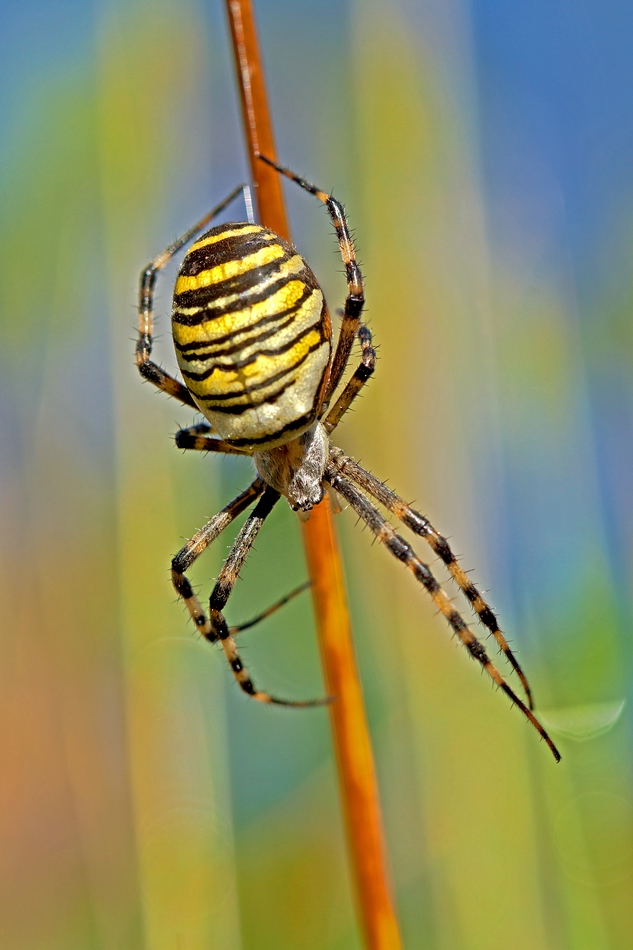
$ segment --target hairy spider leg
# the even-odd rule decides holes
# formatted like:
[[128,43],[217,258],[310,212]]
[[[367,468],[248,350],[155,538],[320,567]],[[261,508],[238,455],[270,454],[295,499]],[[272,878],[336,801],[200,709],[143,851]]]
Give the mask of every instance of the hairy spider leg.
[[354,373],[350,378],[336,402],[325,418],[324,427],[329,435],[334,430],[364,386],[374,373],[376,358],[376,353],[372,343],[372,335],[370,329],[362,322],[358,328],[357,334],[361,345],[361,361]]
[[335,229],[345,269],[348,291],[343,311],[343,319],[334,356],[330,366],[330,375],[323,401],[323,412],[327,408],[332,396],[339,384],[348,362],[355,337],[357,333],[364,304],[364,285],[362,275],[356,259],[355,249],[343,206],[339,201],[287,168],[260,154],[260,159],[313,195],[325,204]]
[[233,590],[242,568],[264,521],[280,498],[280,494],[274,489],[267,487],[256,506],[243,525],[225,561],[210,598],[209,608],[211,632],[208,638],[213,641],[220,640],[232,671],[241,689],[251,697],[261,702],[287,706],[305,707],[322,705],[330,702],[329,698],[306,701],[292,701],[280,699],[257,689],[243,664],[238,652],[237,647],[222,612]]
[[402,561],[429,593],[433,601],[470,654],[478,661],[492,679],[519,708],[548,745],[556,760],[560,762],[560,754],[550,737],[531,711],[516,695],[489,658],[484,646],[475,636],[455,608],[427,565],[421,562],[411,547],[394,529],[378,510],[337,468],[335,464],[329,463],[325,476],[332,486],[350,505],[367,525],[379,541],[384,544],[393,556]]
[[263,480],[257,478],[252,484],[209,520],[207,524],[194,535],[172,560],[172,582],[177,593],[184,601],[195,626],[203,636],[213,642],[217,639],[213,634],[212,627],[202,608],[198,598],[184,573],[229,524],[264,492],[265,486]]
[[240,455],[249,455],[241,448],[215,437],[207,435],[213,431],[212,427],[206,423],[201,423],[179,430],[175,435],[175,442],[177,447],[182,449]]
[[242,631],[253,627],[276,612],[287,603],[306,590],[311,586],[312,582],[308,580],[281,598],[265,610],[260,613],[250,620],[230,627],[229,631],[232,636]]
[[472,582],[455,557],[447,539],[434,528],[427,518],[409,506],[405,501],[382,482],[352,459],[346,456],[339,449],[331,449],[331,458],[338,471],[350,478],[353,482],[383,505],[414,533],[426,540],[433,551],[443,562],[475,612],[479,620],[492,634],[511,665],[516,672],[524,688],[530,709],[534,708],[532,693],[527,678],[501,630],[495,614]]

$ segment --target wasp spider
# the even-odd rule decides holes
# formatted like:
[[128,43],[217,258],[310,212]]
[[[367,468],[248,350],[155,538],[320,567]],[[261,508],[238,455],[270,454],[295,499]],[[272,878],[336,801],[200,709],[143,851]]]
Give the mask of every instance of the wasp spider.
[[[294,173],[262,156],[263,160],[324,203],[332,221],[344,263],[348,289],[338,339],[333,351],[331,322],[325,299],[313,272],[294,247],[273,232],[250,221],[217,225],[201,234],[186,253],[175,284],[171,328],[184,386],[151,360],[154,288],[158,273],[178,250],[198,235],[245,188],[241,186],[145,268],[141,276],[136,362],[142,377],[203,415],[209,422],[178,431],[175,442],[180,448],[252,456],[257,475],[253,482],[194,535],[172,560],[172,581],[200,633],[211,642],[220,641],[235,677],[243,691],[261,702],[300,706],[320,703],[283,701],[257,689],[240,658],[233,634],[244,627],[229,627],[222,613],[261,526],[282,495],[298,513],[306,513],[322,501],[327,486],[343,498],[395,558],[401,560],[427,592],[467,651],[532,723],[558,759],[558,750],[534,715],[529,685],[491,610],[454,557],[448,542],[429,522],[389,488],[330,443],[330,436],[374,370],[375,356],[370,329],[361,321],[365,290],[344,210],[338,201]],[[383,516],[375,501],[421,538],[444,563],[480,621],[493,636],[525,688],[527,703],[520,700],[488,657],[488,653],[455,608],[429,568]],[[206,613],[184,572],[233,520],[254,504],[221,569]],[[336,398],[356,338],[361,348],[361,361]],[[260,616],[276,610],[287,597]]]

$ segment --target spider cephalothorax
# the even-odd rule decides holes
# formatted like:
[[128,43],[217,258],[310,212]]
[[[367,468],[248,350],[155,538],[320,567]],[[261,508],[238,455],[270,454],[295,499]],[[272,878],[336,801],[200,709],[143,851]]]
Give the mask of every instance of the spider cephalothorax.
[[308,512],[323,499],[325,491],[323,485],[326,466],[328,460],[329,440],[323,423],[317,421],[298,437],[289,442],[269,450],[254,453],[254,459],[257,470],[266,483],[286,497],[290,506],[294,510]]
[[[252,456],[258,474],[252,484],[196,533],[172,561],[172,580],[200,633],[212,642],[221,642],[237,682],[246,693],[263,702],[303,706],[321,703],[281,700],[257,689],[239,657],[233,634],[254,622],[229,629],[222,613],[262,523],[282,495],[300,515],[320,503],[328,486],[341,496],[396,558],[403,562],[426,590],[461,642],[540,733],[558,760],[556,747],[533,714],[529,685],[491,610],[454,557],[447,540],[388,487],[330,443],[329,436],[373,372],[376,359],[370,330],[361,320],[364,301],[363,281],[343,207],[337,200],[275,162],[263,159],[325,204],[337,234],[348,286],[340,331],[333,354],[331,322],[324,296],[312,271],[296,249],[273,232],[250,221],[219,225],[200,233],[243,189],[242,185],[142,271],[136,360],[141,376],[202,414],[209,421],[177,432],[176,443],[180,448]],[[375,500],[426,542],[444,563],[483,625],[490,631],[523,684],[529,704],[520,700],[490,660],[486,650],[456,610],[431,571],[370,500]],[[183,260],[175,285],[172,319],[173,337],[184,386],[151,361],[155,277],[170,258],[198,234]],[[256,502],[221,569],[206,614],[184,573],[208,545],[240,514]],[[334,402],[356,339],[361,345],[361,360]],[[286,597],[260,616],[266,616],[287,601]]]

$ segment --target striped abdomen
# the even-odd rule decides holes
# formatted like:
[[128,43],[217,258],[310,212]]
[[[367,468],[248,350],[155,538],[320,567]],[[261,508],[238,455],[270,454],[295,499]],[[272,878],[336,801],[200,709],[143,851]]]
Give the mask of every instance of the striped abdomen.
[[331,351],[331,326],[327,307],[313,272],[294,248],[273,232],[255,224],[239,223],[216,226],[194,243],[185,257],[176,282],[173,305],[172,328],[178,361],[183,377],[199,408],[224,440],[255,450],[271,448],[294,438],[311,425],[318,413],[327,376]]

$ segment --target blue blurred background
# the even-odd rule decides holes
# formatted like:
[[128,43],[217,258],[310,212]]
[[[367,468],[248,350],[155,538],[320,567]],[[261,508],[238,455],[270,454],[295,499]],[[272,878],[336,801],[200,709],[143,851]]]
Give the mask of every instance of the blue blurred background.
[[[257,7],[280,158],[347,202],[367,282],[368,316],[381,357],[368,393],[337,433],[337,442],[419,506],[446,534],[489,596],[531,679],[539,709],[564,754],[558,767],[519,714],[479,675],[408,575],[344,513],[338,519],[385,812],[385,824],[405,946],[448,950],[624,950],[633,944],[630,896],[633,856],[630,707],[633,549],[631,267],[633,207],[633,9],[621,0],[501,3],[497,0],[324,0],[320,3],[260,0]],[[170,436],[193,415],[140,383],[132,362],[137,278],[142,266],[247,175],[224,6],[219,1],[25,2],[0,4],[1,320],[0,378],[2,557],[0,888],[3,950],[238,950],[350,950],[358,945],[325,711],[264,709],[239,695],[221,654],[197,641],[169,585],[169,557],[250,478],[245,460],[190,457],[176,451]],[[308,594],[241,639],[247,663],[264,688],[303,698],[323,690]],[[262,534],[228,614],[242,621],[306,578],[298,528],[291,512],[280,505]],[[334,310],[346,291],[334,239],[322,208],[288,189],[295,242],[312,263]],[[157,352],[173,368],[168,321],[172,267],[159,292]],[[206,594],[230,542],[226,537],[195,566],[194,579]]]

